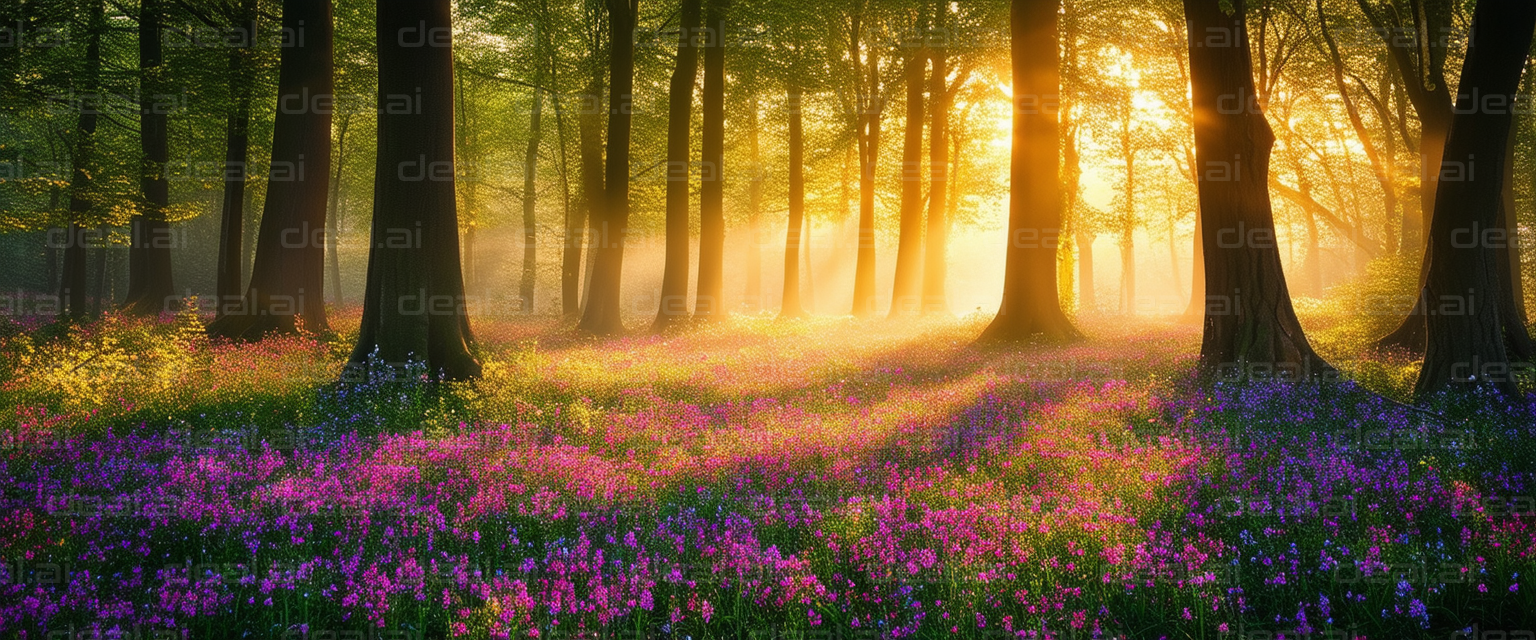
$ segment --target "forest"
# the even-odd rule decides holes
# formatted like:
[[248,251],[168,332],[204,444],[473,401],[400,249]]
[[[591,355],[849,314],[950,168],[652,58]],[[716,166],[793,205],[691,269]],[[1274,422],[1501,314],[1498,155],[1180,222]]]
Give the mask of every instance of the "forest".
[[1536,132],[1536,2],[1521,0],[0,0],[0,402],[11,418],[0,423],[0,638],[342,638],[747,639],[1536,638],[1536,597],[1521,576],[1536,569],[1536,286]]

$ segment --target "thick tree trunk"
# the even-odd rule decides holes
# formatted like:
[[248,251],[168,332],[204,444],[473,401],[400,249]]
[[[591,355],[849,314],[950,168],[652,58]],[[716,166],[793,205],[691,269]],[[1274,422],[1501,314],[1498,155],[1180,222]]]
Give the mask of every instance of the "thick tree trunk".
[[164,218],[164,209],[169,205],[169,183],[164,172],[168,156],[168,111],[161,95],[164,84],[161,78],[163,61],[161,27],[163,18],[160,0],[142,0],[139,23],[139,62],[141,78],[140,133],[142,151],[140,178],[145,208],[130,220],[129,275],[127,298],[123,305],[124,312],[136,315],[153,315],[172,310],[170,303],[174,296],[170,248],[173,243],[172,231]]
[[[281,56],[271,169],[250,284],[243,301],[233,304],[224,301],[224,314],[209,327],[211,334],[252,341],[273,332],[290,333],[298,330],[300,320],[305,331],[322,332],[329,330],[324,307],[325,233],[330,166],[334,84],[332,15],[330,1],[284,0],[282,27],[297,35]],[[406,165],[388,165],[389,173],[404,174],[412,170]]]
[[[931,168],[922,280],[922,311],[926,314],[948,315],[949,311],[946,291],[948,226],[946,213],[949,199],[949,170],[948,127],[952,97],[948,83],[948,50],[940,45],[931,51],[932,66],[929,87],[931,98],[931,115],[929,148]],[[948,11],[946,3],[940,10],[940,28],[943,28],[942,15]]]
[[541,142],[542,126],[543,98],[541,89],[535,87],[533,91],[529,138],[524,159],[524,178],[522,203],[523,245],[522,271],[519,290],[519,299],[523,313],[531,314],[535,312],[535,287],[537,276],[537,224],[536,217],[537,197],[536,182],[538,159],[538,149]]
[[[855,65],[855,83],[859,86],[857,110],[858,129],[857,133],[860,179],[859,215],[857,235],[857,250],[852,315],[863,319],[876,315],[876,243],[874,217],[876,177],[882,117],[884,106],[881,93],[879,47],[872,44],[861,51],[861,33],[856,26],[851,43],[850,55]],[[858,64],[862,55],[864,59],[863,65]]]
[[701,16],[701,0],[683,0],[681,11],[681,26],[675,65],[669,89],[665,237],[665,260],[658,312],[652,328],[655,332],[667,331],[688,318],[688,296],[690,248],[690,177],[692,108],[698,73],[698,49],[695,45],[695,38],[707,34],[700,30]]
[[780,316],[788,319],[806,316],[800,297],[800,253],[803,242],[802,230],[806,223],[804,212],[804,143],[802,101],[802,88],[793,82],[789,89],[788,105],[789,135],[789,210],[784,261],[783,299]]
[[694,315],[696,320],[711,321],[726,318],[728,313],[723,296],[723,272],[725,229],[724,210],[725,134],[724,130],[725,58],[726,13],[730,0],[710,0],[708,7],[707,27],[711,32],[704,54],[704,77],[702,91],[702,125],[701,148],[702,163],[699,267]]
[[1427,343],[1424,364],[1414,393],[1420,399],[1454,387],[1489,386],[1512,396],[1519,392],[1509,365],[1508,322],[1513,315],[1506,311],[1512,282],[1500,257],[1509,251],[1494,233],[1503,230],[1500,213],[1513,117],[1511,108],[1490,108],[1488,98],[1500,97],[1513,104],[1536,24],[1536,4],[1523,0],[1484,0],[1477,4],[1456,106],[1456,114],[1446,145],[1443,166],[1465,168],[1460,180],[1442,181],[1430,229],[1430,265],[1423,300],[1430,313],[1425,315]]
[[106,27],[103,0],[91,3],[85,65],[79,88],[83,96],[74,134],[72,160],[73,165],[69,193],[69,222],[66,228],[67,237],[64,246],[58,294],[61,314],[67,318],[82,319],[87,313],[88,276],[86,237],[85,228],[97,207],[91,194],[96,156],[95,137],[99,120],[99,110],[95,98],[102,64],[101,39]]
[[[455,187],[454,83],[451,0],[382,0],[378,3],[377,32],[380,106],[375,196],[366,292],[358,342],[349,360],[349,373],[367,372],[383,365],[393,372],[408,363],[425,361],[429,375],[462,380],[480,375],[481,367],[472,354],[473,338],[468,320],[460,259]],[[418,31],[425,42],[401,36]]]
[[1495,249],[1496,269],[1507,280],[1499,290],[1506,343],[1511,360],[1529,363],[1536,354],[1527,326],[1528,320],[1524,299],[1515,190],[1515,152],[1518,129],[1516,120],[1512,118],[1504,161],[1500,203],[1496,228],[1501,230],[1496,242],[1490,242],[1490,248]]
[[901,175],[900,219],[894,283],[892,293],[890,316],[895,317],[915,315],[921,311],[921,294],[923,213],[922,154],[925,91],[926,50],[913,48],[904,62],[904,77],[906,85],[906,114]]
[[605,199],[603,167],[602,100],[604,89],[603,68],[595,66],[585,91],[580,98],[580,111],[577,118],[579,167],[581,191],[579,214],[571,220],[566,232],[570,243],[564,259],[563,310],[567,320],[581,319],[590,291],[590,282],[596,250],[595,244],[586,247],[585,268],[583,268],[583,246],[594,237]]
[[1256,96],[1247,41],[1244,0],[1184,0],[1189,34],[1193,109],[1203,246],[1206,263],[1206,310],[1200,366],[1203,380],[1243,381],[1253,378],[1307,379],[1333,371],[1311,348],[1293,311],[1275,239],[1273,216],[1268,190],[1269,157],[1275,138],[1258,104],[1250,99],[1231,109],[1231,96]]
[[1014,106],[1008,240],[1003,299],[997,316],[980,337],[985,341],[1017,341],[1037,336],[1054,341],[1070,341],[1082,338],[1061,309],[1057,278],[1057,245],[1061,227],[1060,156],[1058,110],[1060,90],[1058,15],[1061,0],[1013,0],[1010,15]]
[[239,302],[243,284],[245,202],[247,193],[249,137],[253,83],[251,75],[252,57],[257,37],[257,0],[243,0],[240,6],[239,28],[244,30],[241,46],[230,49],[228,72],[231,93],[234,97],[233,107],[227,118],[226,155],[223,167],[224,187],[219,235],[219,250],[216,267],[215,314],[221,318],[225,304]]
[[599,237],[594,253],[593,272],[588,300],[578,329],[587,334],[610,336],[624,332],[620,293],[624,245],[630,210],[629,171],[629,148],[632,124],[631,110],[634,66],[634,28],[638,13],[638,0],[607,0],[610,19],[610,91],[605,184],[607,185],[604,210],[594,221]]
[[[1377,33],[1383,36],[1391,61],[1403,76],[1403,87],[1420,121],[1420,217],[1416,220],[1406,215],[1402,241],[1403,247],[1424,251],[1419,278],[1420,289],[1424,287],[1432,258],[1424,230],[1431,228],[1441,176],[1441,167],[1446,141],[1454,115],[1452,93],[1444,74],[1448,38],[1438,34],[1448,33],[1453,20],[1450,0],[1420,0],[1412,5],[1419,12],[1413,21],[1418,31],[1405,38],[1393,22],[1382,17],[1381,12],[1394,9],[1373,10],[1366,0],[1357,0],[1364,14],[1370,19]],[[1403,348],[1415,353],[1422,352],[1426,338],[1422,299],[1410,311],[1396,329],[1378,341],[1376,346]]]

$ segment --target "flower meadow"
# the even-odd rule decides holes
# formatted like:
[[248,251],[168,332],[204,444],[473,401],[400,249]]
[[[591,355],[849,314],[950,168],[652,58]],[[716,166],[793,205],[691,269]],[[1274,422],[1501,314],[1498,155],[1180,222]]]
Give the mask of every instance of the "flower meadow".
[[1090,342],[991,349],[974,346],[983,318],[867,323],[833,317],[786,323],[750,316],[673,335],[584,340],[552,321],[503,321],[477,325],[485,377],[465,383],[431,381],[426,371],[338,383],[350,344],[345,335],[285,337],[249,344],[208,341],[195,315],[149,321],[109,317],[85,325],[0,328],[0,394],[10,415],[0,445],[0,636],[19,638],[1417,638],[1516,638],[1536,627],[1536,565],[1536,402],[1471,397],[1420,409],[1395,402],[1402,358],[1331,355],[1362,382],[1193,384],[1198,328],[1156,322],[1087,324]]

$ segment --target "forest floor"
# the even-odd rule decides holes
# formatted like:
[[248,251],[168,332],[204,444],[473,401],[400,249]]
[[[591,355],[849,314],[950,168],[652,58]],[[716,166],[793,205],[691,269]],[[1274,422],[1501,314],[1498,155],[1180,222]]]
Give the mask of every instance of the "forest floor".
[[1536,628],[1536,597],[1522,575],[1536,569],[1536,404],[1482,398],[1425,412],[1400,405],[1417,367],[1410,359],[1364,353],[1362,327],[1302,309],[1321,351],[1357,380],[1295,385],[1255,382],[1202,391],[1191,382],[1199,329],[1154,319],[1086,321],[1087,343],[977,349],[984,318],[864,322],[832,317],[785,323],[751,316],[666,337],[584,340],[556,322],[506,319],[476,324],[485,376],[469,384],[387,379],[337,386],[357,314],[339,314],[340,335],[275,338],[253,344],[210,343],[195,316],[0,331],[0,401],[14,413],[0,446],[0,636],[150,638],[161,632],[198,638],[673,637],[1409,638]]

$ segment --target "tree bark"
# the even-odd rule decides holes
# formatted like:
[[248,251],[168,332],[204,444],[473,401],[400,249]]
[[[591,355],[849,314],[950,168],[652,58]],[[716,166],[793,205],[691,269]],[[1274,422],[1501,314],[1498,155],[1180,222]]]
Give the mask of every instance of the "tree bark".
[[66,228],[67,238],[64,246],[58,294],[61,314],[66,318],[79,319],[87,316],[88,272],[85,236],[85,228],[96,209],[95,196],[92,192],[96,153],[95,138],[99,120],[99,106],[94,98],[98,91],[102,64],[101,39],[106,27],[104,2],[97,0],[91,4],[88,26],[89,32],[84,67],[79,88],[83,95],[74,133],[69,205],[69,221]]
[[890,311],[890,316],[897,317],[915,315],[921,311],[921,295],[923,214],[922,153],[927,50],[913,44],[904,62],[904,78],[906,86],[906,115],[902,157],[900,215],[897,253]]
[[[1295,316],[1275,240],[1273,216],[1268,190],[1269,158],[1275,137],[1257,103],[1247,39],[1244,0],[1184,0],[1190,43],[1190,65],[1203,249],[1206,262],[1206,307],[1200,367],[1203,381],[1244,381],[1252,378],[1309,379],[1333,371],[1311,348]],[[1231,104],[1234,96],[1239,96],[1237,108]]]
[[327,244],[329,255],[334,304],[339,308],[344,304],[339,257],[339,219],[341,212],[341,197],[343,173],[346,156],[346,141],[351,121],[351,114],[344,117],[339,130],[334,177],[331,187],[331,200],[328,208],[330,213],[327,219]]
[[593,335],[609,336],[623,333],[620,292],[625,238],[630,210],[629,175],[629,146],[631,133],[634,61],[634,30],[639,0],[607,0],[610,20],[610,91],[605,185],[605,209],[595,219],[599,237],[594,253],[593,273],[588,300],[578,330]]
[[1423,297],[1427,341],[1424,364],[1414,392],[1421,399],[1452,388],[1488,386],[1513,397],[1519,393],[1509,366],[1508,313],[1511,279],[1499,255],[1508,256],[1507,248],[1488,232],[1503,230],[1500,214],[1513,115],[1510,108],[1495,105],[1489,98],[1504,97],[1504,105],[1513,104],[1536,24],[1536,5],[1523,0],[1484,0],[1477,4],[1452,127],[1448,136],[1442,166],[1466,168],[1458,180],[1443,180],[1437,195],[1429,242],[1430,267]]
[[1016,341],[1038,336],[1053,341],[1070,341],[1082,338],[1061,309],[1057,279],[1057,242],[1061,225],[1059,100],[1060,92],[1060,58],[1058,30],[1060,0],[1012,0],[1010,17],[1013,82],[1013,129],[1008,241],[1003,299],[998,314],[980,338],[984,341]]
[[563,310],[567,319],[580,320],[590,292],[590,284],[596,252],[595,243],[586,248],[586,269],[582,269],[583,247],[587,240],[594,238],[605,200],[602,125],[602,100],[604,89],[603,66],[594,64],[585,92],[580,97],[580,111],[577,118],[579,167],[581,190],[579,213],[567,228],[567,235],[571,243],[564,259]]
[[762,310],[762,188],[765,177],[765,169],[762,164],[760,142],[760,106],[755,86],[749,101],[748,141],[751,167],[748,200],[749,244],[746,257],[747,273],[744,293],[746,306],[755,313]]
[[804,144],[802,102],[803,96],[801,86],[792,82],[789,88],[788,107],[789,127],[789,207],[784,264],[783,298],[780,318],[797,318],[806,316],[800,297],[800,253],[802,246],[802,230],[806,223],[804,212]]
[[227,118],[226,155],[223,167],[224,188],[219,236],[219,252],[216,268],[215,317],[222,317],[225,303],[240,300],[243,283],[245,197],[247,191],[250,120],[253,82],[251,70],[253,53],[257,37],[258,17],[256,0],[242,0],[239,11],[239,28],[244,30],[243,46],[232,48],[229,53],[230,90],[234,98],[233,108]]
[[[1378,33],[1382,34],[1391,60],[1403,76],[1403,87],[1420,121],[1419,153],[1421,161],[1420,218],[1413,227],[1403,229],[1403,245],[1422,249],[1424,253],[1419,276],[1420,289],[1425,285],[1431,257],[1424,230],[1431,227],[1439,185],[1446,140],[1453,118],[1452,94],[1444,75],[1448,38],[1444,37],[1452,23],[1451,0],[1419,0],[1411,5],[1415,9],[1410,37],[1403,37],[1403,31],[1411,27],[1401,26],[1392,8],[1375,10],[1364,0],[1356,0]],[[1403,348],[1415,353],[1422,352],[1426,338],[1423,306],[1416,304],[1395,330],[1378,341],[1376,346]]]
[[683,0],[681,10],[681,26],[675,65],[669,89],[667,149],[667,177],[665,235],[665,263],[658,311],[652,330],[659,333],[669,330],[688,318],[688,296],[690,248],[690,168],[693,99],[698,73],[698,49],[694,39],[706,37],[707,31],[701,30],[701,0]]
[[522,203],[523,245],[522,271],[519,290],[519,297],[522,313],[531,314],[535,312],[535,287],[537,276],[537,223],[536,219],[537,201],[536,179],[538,162],[538,149],[541,142],[543,102],[542,90],[534,86],[530,122],[530,132],[524,160],[524,178]]
[[225,313],[208,328],[211,333],[233,339],[254,340],[273,332],[290,333],[302,328],[312,332],[329,331],[324,306],[324,237],[331,158],[331,116],[334,109],[333,36],[331,6],[329,1],[285,0],[282,20],[284,29],[295,35],[282,52],[279,75],[278,108],[274,124],[274,140],[267,196],[257,238],[256,253],[250,284],[243,301],[233,304],[221,300]]
[[850,58],[854,65],[857,102],[856,107],[858,151],[860,171],[860,193],[857,250],[852,315],[862,318],[872,317],[876,312],[876,243],[874,219],[876,176],[884,99],[881,93],[879,47],[872,42],[866,47],[862,46],[861,15],[855,15],[850,44]]
[[[948,49],[941,44],[931,50],[931,73],[929,84],[931,107],[929,150],[931,167],[930,176],[930,190],[922,272],[922,310],[924,314],[947,315],[949,311],[946,291],[948,226],[946,213],[949,196],[949,167],[948,130],[953,91],[948,85]],[[944,16],[948,11],[948,3],[941,3],[938,12],[937,27],[942,31],[945,26]]]
[[[382,0],[378,3],[377,32],[380,114],[373,218],[366,291],[359,337],[348,366],[349,376],[386,366],[392,373],[408,362],[425,362],[429,375],[463,380],[480,375],[481,367],[472,354],[473,337],[468,320],[459,248],[459,230],[455,189],[454,80],[451,0]],[[399,109],[403,100],[411,108]]]
[[702,125],[701,148],[702,163],[699,266],[694,318],[699,321],[723,320],[728,314],[723,296],[723,270],[725,229],[724,212],[725,134],[724,130],[725,54],[726,13],[730,0],[709,0],[707,26],[710,38],[704,49],[704,77],[702,91]]
[[130,220],[129,279],[124,311],[134,315],[156,315],[164,311],[172,311],[169,304],[174,297],[170,249],[173,239],[169,225],[164,218],[164,209],[169,205],[169,185],[165,172],[168,155],[168,106],[161,103],[163,54],[161,39],[162,11],[159,0],[141,0],[139,24],[139,64],[141,77],[140,116],[141,161],[140,180],[145,207]]

